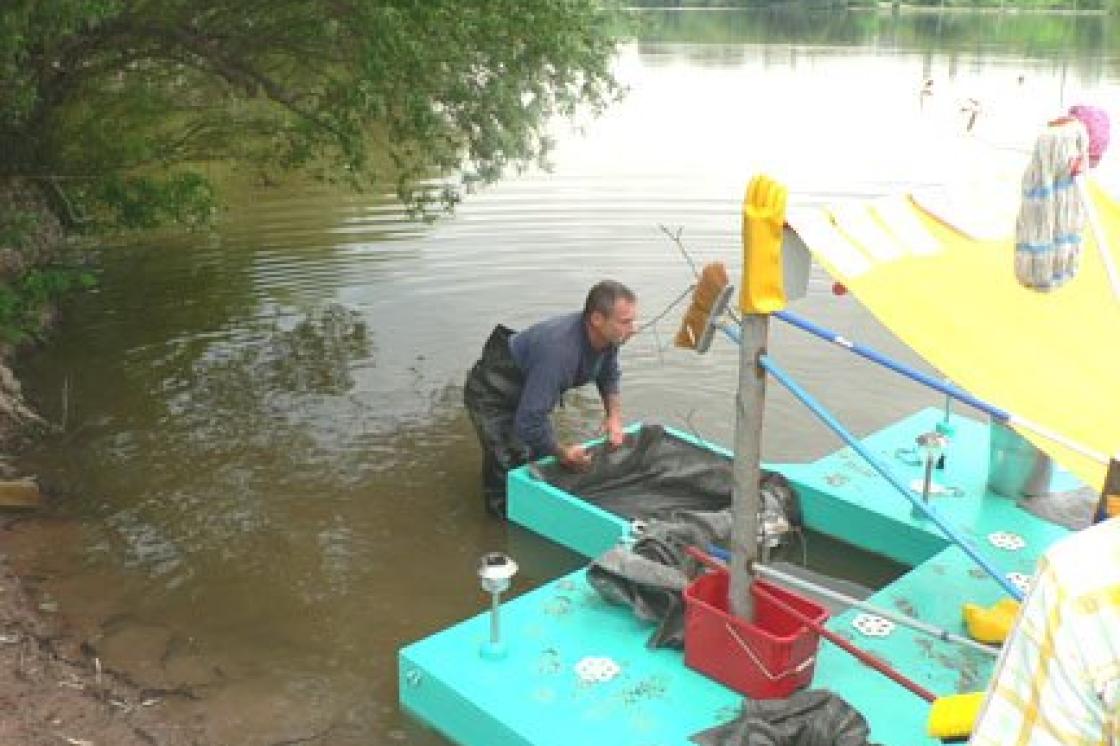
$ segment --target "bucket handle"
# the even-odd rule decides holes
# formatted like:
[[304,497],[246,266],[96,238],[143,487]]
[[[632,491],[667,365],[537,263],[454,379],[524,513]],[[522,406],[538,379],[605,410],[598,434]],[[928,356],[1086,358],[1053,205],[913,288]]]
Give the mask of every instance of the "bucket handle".
[[776,674],[772,673],[761,659],[750,646],[729,623],[723,623],[727,631],[761,671],[772,683],[800,673],[810,666],[815,662],[815,655],[810,656],[795,667]]

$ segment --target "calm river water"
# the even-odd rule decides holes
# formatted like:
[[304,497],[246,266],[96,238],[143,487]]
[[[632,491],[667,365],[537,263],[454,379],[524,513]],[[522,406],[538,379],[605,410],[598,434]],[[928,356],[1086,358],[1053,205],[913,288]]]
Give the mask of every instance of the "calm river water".
[[[12,525],[0,547],[38,578],[37,589],[94,644],[106,664],[150,685],[190,688],[201,699],[162,705],[195,711],[221,743],[268,744],[302,737],[319,744],[444,743],[397,712],[396,649],[485,608],[474,574],[477,557],[492,549],[506,550],[522,564],[518,592],[578,565],[575,557],[529,534],[485,517],[478,489],[479,452],[461,404],[461,382],[491,326],[500,321],[515,327],[578,307],[588,286],[601,277],[618,277],[639,292],[642,321],[652,320],[691,283],[689,267],[663,229],[676,233],[696,259],[739,263],[738,208],[745,183],[758,170],[782,178],[797,203],[866,195],[967,178],[1024,155],[1037,126],[1075,102],[1116,105],[1120,68],[1107,20],[1096,19],[867,14],[767,16],[720,12],[650,13],[640,41],[622,48],[616,67],[630,94],[600,119],[558,126],[552,171],[531,170],[469,196],[454,215],[428,225],[409,223],[391,199],[296,185],[238,190],[214,234],[144,236],[104,252],[98,291],[71,303],[56,338],[20,371],[37,405],[61,430],[24,457],[22,467],[65,496],[47,520]],[[670,347],[679,308],[638,336],[624,350],[624,402],[628,418],[661,420],[730,444],[738,352],[721,339],[705,358]],[[772,353],[851,428],[861,434],[939,398],[774,323]],[[770,461],[810,459],[838,447],[838,441],[771,385],[763,454]],[[915,363],[851,298],[831,295],[829,279],[817,272],[798,312]],[[588,391],[559,415],[565,433],[590,436],[597,404]],[[970,133],[960,103],[972,96],[983,107]]]

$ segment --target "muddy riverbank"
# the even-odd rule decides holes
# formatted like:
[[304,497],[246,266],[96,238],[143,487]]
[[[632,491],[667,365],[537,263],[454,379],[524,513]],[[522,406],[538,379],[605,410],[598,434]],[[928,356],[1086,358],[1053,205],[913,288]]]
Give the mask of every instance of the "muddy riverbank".
[[[104,666],[95,647],[69,627],[54,603],[36,592],[37,579],[14,564],[9,554],[14,540],[21,531],[39,520],[42,499],[35,481],[20,475],[14,457],[21,445],[50,427],[25,403],[20,384],[7,364],[18,351],[9,343],[0,344],[0,743],[15,746],[101,746],[146,746],[208,743],[189,717],[168,717],[167,700],[187,697],[191,693],[148,687]],[[25,227],[18,241],[0,242],[0,280],[12,284],[32,268],[52,263],[64,246],[64,231],[37,193],[9,183],[0,188],[0,203],[5,217],[18,216]],[[58,320],[54,308],[41,308],[37,325],[44,331]]]
[[0,743],[24,746],[98,746],[111,744],[115,746],[170,746],[205,743],[200,728],[187,721],[173,722],[167,712],[167,699],[189,695],[144,687],[117,672],[104,668],[95,650],[68,630],[65,621],[53,614],[49,603],[34,599],[33,578],[21,578],[3,553],[6,535],[20,519],[0,516],[0,716]]

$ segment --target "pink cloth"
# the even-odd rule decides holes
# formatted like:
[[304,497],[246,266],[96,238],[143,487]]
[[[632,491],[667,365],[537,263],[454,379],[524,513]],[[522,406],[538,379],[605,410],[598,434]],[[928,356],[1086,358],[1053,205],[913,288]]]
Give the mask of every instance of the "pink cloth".
[[1069,114],[1082,122],[1086,128],[1089,136],[1089,151],[1090,165],[1094,167],[1098,164],[1109,144],[1110,126],[1108,114],[1101,108],[1085,105],[1075,105],[1069,109]]

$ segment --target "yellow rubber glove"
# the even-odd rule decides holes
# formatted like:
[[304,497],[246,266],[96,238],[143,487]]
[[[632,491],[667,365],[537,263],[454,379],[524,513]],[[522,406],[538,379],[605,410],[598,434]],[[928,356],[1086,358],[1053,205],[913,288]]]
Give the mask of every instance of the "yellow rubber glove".
[[743,272],[740,295],[740,308],[745,314],[768,314],[786,307],[786,299],[784,291],[781,248],[787,199],[787,189],[778,182],[764,175],[757,175],[749,182],[742,210],[742,238],[744,251]]

